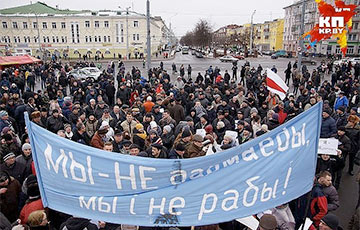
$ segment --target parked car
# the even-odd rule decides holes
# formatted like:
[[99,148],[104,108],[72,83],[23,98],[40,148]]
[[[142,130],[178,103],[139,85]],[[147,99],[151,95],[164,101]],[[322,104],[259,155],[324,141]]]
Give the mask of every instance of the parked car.
[[354,66],[358,63],[360,64],[360,57],[356,57],[351,59],[350,60],[350,61],[353,67]]
[[279,50],[281,51],[278,51],[271,55],[272,60],[273,59],[277,59],[279,57],[283,57],[290,58],[292,55],[284,50]]
[[346,64],[350,61],[347,59],[342,59],[340,60],[336,60],[332,63],[335,65],[341,65]]
[[68,76],[72,76],[76,79],[85,80],[91,79],[93,81],[97,81],[101,73],[102,73],[98,68],[94,67],[87,67],[85,68],[80,68],[72,70],[67,73]]
[[275,53],[274,52],[274,51],[263,51],[262,54],[265,55],[270,56]]
[[189,47],[187,46],[183,46],[182,49],[182,54],[188,54],[189,52]]
[[317,64],[317,62],[311,58],[306,58],[306,57],[302,59],[302,63],[304,64],[308,64],[315,65]]
[[238,60],[238,59],[232,56],[227,55],[222,57],[219,59],[221,62],[237,62]]
[[238,59],[241,60],[245,59],[246,58],[242,55],[238,54],[234,55],[232,55],[233,57]]
[[199,58],[203,58],[203,56],[202,52],[197,51],[195,54],[196,57]]

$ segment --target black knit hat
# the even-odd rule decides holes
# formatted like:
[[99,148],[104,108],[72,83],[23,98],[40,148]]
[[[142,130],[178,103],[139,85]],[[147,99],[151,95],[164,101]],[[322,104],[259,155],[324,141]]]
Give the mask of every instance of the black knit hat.
[[322,218],[322,221],[329,227],[333,230],[337,230],[338,228],[339,222],[338,217],[333,214],[330,213],[328,214]]

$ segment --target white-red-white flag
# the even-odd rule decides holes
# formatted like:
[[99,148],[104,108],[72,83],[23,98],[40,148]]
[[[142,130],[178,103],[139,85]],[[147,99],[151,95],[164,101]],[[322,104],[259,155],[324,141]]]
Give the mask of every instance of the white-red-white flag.
[[266,79],[267,89],[272,92],[278,95],[281,99],[282,101],[286,96],[286,94],[289,88],[288,87],[281,77],[271,70],[272,69],[267,68],[267,77]]

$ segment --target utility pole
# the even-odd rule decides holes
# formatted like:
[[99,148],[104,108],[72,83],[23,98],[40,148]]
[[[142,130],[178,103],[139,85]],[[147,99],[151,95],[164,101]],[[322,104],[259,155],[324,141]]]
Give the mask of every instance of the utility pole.
[[129,32],[128,21],[129,9],[132,7],[127,7],[126,10],[126,60],[130,59],[129,58]]
[[40,39],[40,33],[39,26],[40,26],[38,21],[38,17],[36,13],[35,14],[37,26],[37,32],[38,40],[39,50],[41,55],[41,59],[44,60],[45,60],[44,55],[44,53],[42,51]]
[[305,16],[306,0],[303,0],[302,3],[302,12],[301,16],[300,33],[298,53],[298,70],[300,71],[303,69],[301,68],[302,62],[302,57],[304,49],[304,41],[303,37],[304,31]]
[[250,35],[250,54],[252,54],[253,44],[253,17],[256,11],[255,9],[251,16],[251,20]]
[[147,71],[149,71],[151,67],[151,41],[150,24],[150,2],[151,1],[147,0],[146,4],[147,16],[146,14],[147,20]]

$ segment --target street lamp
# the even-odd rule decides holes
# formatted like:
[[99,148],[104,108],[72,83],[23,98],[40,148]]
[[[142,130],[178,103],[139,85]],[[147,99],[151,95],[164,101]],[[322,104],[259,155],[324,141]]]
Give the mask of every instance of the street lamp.
[[251,21],[250,36],[250,54],[252,54],[253,44],[253,18],[256,11],[255,9],[251,16]]
[[[126,12],[126,59],[130,58],[129,57],[129,32],[128,21],[129,9],[132,7],[127,7],[125,8]],[[119,8],[121,9],[120,5]]]

